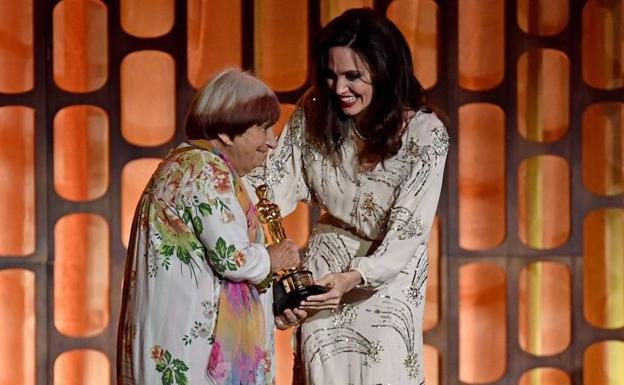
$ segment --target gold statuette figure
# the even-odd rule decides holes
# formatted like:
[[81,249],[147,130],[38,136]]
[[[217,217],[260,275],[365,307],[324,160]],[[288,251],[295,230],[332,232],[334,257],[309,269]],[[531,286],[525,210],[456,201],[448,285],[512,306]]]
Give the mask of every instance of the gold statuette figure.
[[[314,280],[311,272],[298,265],[297,267],[279,271],[274,275],[274,309],[277,314],[281,314],[286,309],[291,309],[297,307],[302,300],[311,295],[324,293],[328,290],[321,286],[314,284]],[[258,198],[258,202],[256,205],[260,222],[266,225],[271,239],[271,243],[275,244],[280,242],[286,238],[282,223],[282,219],[279,207],[268,199],[268,186],[263,184],[256,188],[256,194]]]

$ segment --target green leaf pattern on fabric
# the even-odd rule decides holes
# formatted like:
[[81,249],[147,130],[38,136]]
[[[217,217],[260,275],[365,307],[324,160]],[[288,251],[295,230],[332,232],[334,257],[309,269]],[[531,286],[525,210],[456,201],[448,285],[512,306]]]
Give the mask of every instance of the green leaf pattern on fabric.
[[163,385],[170,385],[174,384],[181,385],[188,385],[188,378],[186,373],[189,369],[188,365],[181,360],[173,357],[169,351],[164,349],[158,345],[154,345],[150,350],[150,357],[156,363],[155,368],[157,372],[162,373],[161,379]]
[[208,250],[208,256],[213,265],[218,272],[221,273],[225,272],[227,270],[233,271],[237,269],[240,264],[241,263],[237,263],[237,258],[241,258],[240,257],[239,253],[236,253],[235,245],[228,245],[223,238],[219,237],[217,241],[214,249]]
[[[166,203],[151,205],[149,212],[149,221],[142,221],[148,226],[152,226],[149,262],[149,278],[155,278],[160,270],[169,271],[173,260],[177,260],[183,268],[181,272],[188,272],[191,278],[196,282],[202,270],[200,260],[205,257],[206,250],[197,240],[204,230],[206,216],[218,215],[219,222],[228,223],[234,221],[234,215],[224,199],[232,193],[230,171],[224,163],[215,158],[208,162],[203,159],[198,159],[196,154],[189,152],[172,158],[162,165],[162,177],[151,180],[148,190],[158,188],[173,192],[171,201],[177,201],[175,209]],[[233,248],[224,250],[218,246],[218,255],[225,258],[218,258],[219,264],[218,271],[231,270],[237,268],[233,256]]]

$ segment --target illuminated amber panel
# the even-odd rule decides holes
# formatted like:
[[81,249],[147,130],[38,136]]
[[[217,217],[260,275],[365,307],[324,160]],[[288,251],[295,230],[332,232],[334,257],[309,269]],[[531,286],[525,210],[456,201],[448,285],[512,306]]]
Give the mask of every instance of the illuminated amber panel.
[[31,271],[23,269],[0,269],[0,317],[2,324],[0,331],[0,383],[15,385],[36,385],[36,357],[35,353],[36,345],[35,282],[35,274]]
[[324,25],[347,10],[353,8],[369,7],[372,8],[373,6],[373,0],[320,0],[320,8],[321,24]]
[[608,196],[624,193],[624,104],[617,102],[607,102],[590,105],[583,113],[582,126],[582,173],[584,183],[587,189],[596,194]]
[[102,196],[106,191],[109,181],[109,128],[108,117],[105,111],[95,106],[81,105],[67,107],[60,110],[54,118],[54,184],[56,192],[65,199],[76,201],[85,201],[95,199]]
[[423,345],[424,365],[424,371],[425,383],[428,385],[438,385],[440,382],[440,359],[439,354],[437,349],[433,347],[428,345]]
[[493,104],[485,103],[475,103],[465,105],[459,108],[459,246],[469,250],[481,250],[495,247],[505,239],[506,220],[505,197],[506,186],[505,181],[505,113],[501,108]]
[[123,137],[129,142],[135,145],[147,147],[161,145],[173,138],[175,127],[175,65],[171,56],[161,51],[137,51],[126,56],[121,65],[121,129]]
[[552,49],[538,49],[522,54],[518,61],[517,71],[517,113],[518,131],[524,137],[535,142],[551,142],[560,139],[567,131],[569,127],[569,119],[570,108],[569,104],[570,90],[569,80],[570,64],[566,55],[560,51]]
[[568,239],[570,232],[570,175],[569,166],[566,160],[560,157],[552,155],[540,155],[523,160],[518,169],[518,219],[519,237],[524,244],[535,249],[550,249],[560,246]]
[[290,239],[293,239],[299,248],[304,248],[309,238],[310,230],[310,209],[308,205],[300,202],[296,206],[295,210],[284,219],[284,226],[286,233]]
[[55,6],[53,14],[53,68],[54,80],[58,87],[71,92],[91,92],[101,87],[106,83],[108,73],[107,10],[106,6],[103,2],[96,0],[73,1],[69,0],[63,0]]
[[276,351],[275,355],[276,363],[276,380],[277,385],[292,385],[293,372],[294,354],[292,346],[292,341],[294,328],[290,328],[284,331],[280,330],[276,330],[275,335],[275,341]]
[[428,252],[429,270],[427,282],[423,327],[425,331],[433,328],[438,324],[440,316],[440,255],[440,221],[438,216],[435,216],[431,229],[428,244]]
[[624,362],[624,341],[611,340],[593,344],[585,350],[583,360],[583,384],[618,385],[624,385],[624,365],[621,364]]
[[34,84],[33,33],[33,7],[32,0],[3,0],[0,4],[0,93],[19,93],[26,92],[32,89]]
[[506,277],[504,272],[496,265],[485,263],[471,263],[461,267],[459,272],[459,379],[463,382],[474,384],[483,384],[495,381],[502,377],[506,369],[506,347],[507,343],[506,322]]
[[2,106],[0,110],[0,227],[0,256],[24,256],[35,252],[35,175],[34,152],[34,112],[32,108],[20,106]]
[[242,41],[241,0],[216,1],[212,0],[187,0],[187,43],[188,81],[194,88],[200,88],[210,76],[219,70],[229,67],[241,68],[242,62]]
[[174,0],[120,0],[120,12],[121,26],[128,34],[143,38],[151,38],[161,36],[169,32],[173,26],[174,20]]
[[584,257],[583,261],[584,295],[584,314],[587,322],[597,327],[608,329],[624,328],[624,209],[618,208],[596,210],[588,214],[584,222]]
[[459,85],[463,88],[478,91],[494,88],[502,82],[505,70],[504,53],[505,27],[504,0],[491,0],[485,2],[481,0],[459,0],[458,47]]
[[569,346],[571,338],[571,279],[569,270],[565,265],[553,262],[534,262],[523,268],[519,277],[519,299],[518,303],[519,331],[519,344],[522,349],[536,356],[545,356],[552,355],[562,352]]
[[532,369],[523,373],[519,380],[518,385],[572,385],[570,377],[567,373],[560,369],[547,367],[542,367],[538,368]]
[[145,186],[156,169],[161,160],[156,158],[144,158],[134,160],[127,163],[122,170],[121,183],[121,235],[123,244],[127,247],[134,213],[137,204]]
[[108,357],[103,353],[95,350],[85,349],[67,351],[59,355],[55,361],[54,366],[54,385],[81,385],[85,384],[94,385],[111,385],[111,367]]
[[95,335],[105,329],[109,320],[109,265],[110,253],[109,230],[106,220],[99,216],[92,214],[78,213],[64,216],[57,223],[55,227],[54,302],[54,322],[57,329],[63,334],[74,337],[86,337]]
[[273,127],[274,135],[278,136],[283,132],[284,127],[289,120],[294,111],[296,107],[294,104],[280,104],[280,115],[279,119]]
[[285,91],[297,89],[305,83],[307,75],[308,29],[308,1],[263,0],[255,3],[255,31],[254,66],[255,74],[272,88],[277,91]]
[[582,58],[582,72],[584,81],[592,87],[604,89],[615,89],[624,86],[624,50],[622,44],[624,33],[623,15],[624,11],[624,2],[617,0],[590,0],[585,3],[582,15],[582,44],[581,48]]
[[569,0],[518,0],[517,5],[517,21],[518,25],[523,32],[530,35],[539,36],[548,36],[555,35],[562,31],[566,26],[569,18]]
[[387,17],[394,22],[401,31],[405,37],[411,50],[414,67],[414,73],[425,89],[429,89],[437,83],[438,77],[439,8],[435,1],[429,0],[395,0],[389,4],[387,11]]

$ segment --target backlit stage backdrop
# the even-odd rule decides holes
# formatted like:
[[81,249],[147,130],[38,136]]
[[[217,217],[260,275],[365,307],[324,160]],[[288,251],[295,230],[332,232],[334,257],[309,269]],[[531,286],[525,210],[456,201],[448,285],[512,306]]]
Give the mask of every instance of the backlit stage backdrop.
[[[191,95],[215,71],[228,65],[251,70],[276,90],[284,106],[280,127],[309,83],[308,48],[319,27],[349,7],[371,6],[396,22],[411,45],[417,75],[428,90],[432,104],[447,113],[452,144],[438,217],[430,244],[431,269],[426,297],[426,384],[623,385],[624,377],[624,0],[439,0],[60,0],[1,0],[0,5],[0,385],[107,385],[114,382],[115,342],[125,248],[136,199],[161,156],[182,138],[181,124]],[[287,221],[288,233],[304,246],[315,213],[303,205]],[[289,384],[291,356],[288,333],[279,334],[279,385]]]

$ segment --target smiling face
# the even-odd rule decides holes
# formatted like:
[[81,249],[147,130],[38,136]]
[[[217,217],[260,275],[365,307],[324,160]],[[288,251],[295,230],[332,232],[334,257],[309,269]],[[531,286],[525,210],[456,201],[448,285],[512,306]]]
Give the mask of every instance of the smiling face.
[[343,112],[346,116],[356,117],[366,109],[370,105],[373,95],[373,87],[370,73],[366,65],[352,49],[347,47],[331,47],[328,53],[328,65],[329,73],[326,80],[329,88],[334,93]]
[[246,130],[243,134],[235,136],[233,139],[225,134],[219,134],[219,136],[226,145],[223,151],[233,164],[240,176],[245,175],[253,169],[263,164],[267,155],[268,150],[274,148],[276,144],[276,138],[273,132],[272,126],[264,125],[253,125]]

